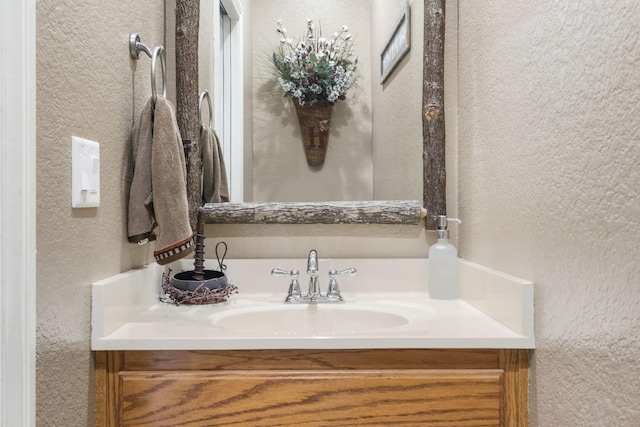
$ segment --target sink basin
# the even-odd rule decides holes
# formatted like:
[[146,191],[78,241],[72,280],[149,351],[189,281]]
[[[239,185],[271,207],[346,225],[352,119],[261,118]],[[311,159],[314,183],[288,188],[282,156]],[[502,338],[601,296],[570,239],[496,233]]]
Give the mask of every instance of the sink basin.
[[248,331],[270,332],[276,335],[311,335],[332,336],[372,330],[378,330],[405,325],[410,321],[404,316],[371,308],[351,307],[342,305],[316,304],[303,304],[301,305],[292,305],[235,310],[210,316],[209,320],[216,326],[224,328]]

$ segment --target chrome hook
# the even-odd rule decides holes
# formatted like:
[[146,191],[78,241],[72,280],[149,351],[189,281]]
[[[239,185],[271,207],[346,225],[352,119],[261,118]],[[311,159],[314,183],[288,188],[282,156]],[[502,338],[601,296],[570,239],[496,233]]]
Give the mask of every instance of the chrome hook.
[[200,126],[204,125],[203,124],[202,115],[202,107],[203,101],[206,97],[207,101],[209,110],[209,128],[213,128],[213,111],[212,102],[208,91],[206,90],[200,94],[199,99],[198,109],[199,121]]
[[152,53],[147,46],[140,42],[140,36],[136,33],[130,33],[129,44],[130,55],[132,59],[137,60],[140,58],[140,51],[145,52],[151,59]]
[[147,46],[140,41],[140,36],[136,33],[131,33],[129,40],[129,49],[131,58],[137,61],[140,57],[140,52],[144,52],[152,59],[151,70],[151,79],[152,95],[154,103],[155,103],[157,99],[156,76],[156,66],[157,58],[160,57],[162,76],[162,96],[166,98],[166,66],[165,51],[163,46],[156,46],[152,52]]
[[156,77],[156,62],[159,55],[160,58],[162,74],[162,96],[166,99],[166,69],[165,52],[163,46],[158,46],[153,50],[151,69],[151,79],[152,93],[154,104],[157,100]]

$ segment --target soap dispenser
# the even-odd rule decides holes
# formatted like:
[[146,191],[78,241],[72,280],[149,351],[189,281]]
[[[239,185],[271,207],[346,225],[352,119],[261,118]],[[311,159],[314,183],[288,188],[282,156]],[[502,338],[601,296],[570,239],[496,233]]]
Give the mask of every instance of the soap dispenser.
[[439,215],[436,217],[437,223],[437,243],[431,246],[429,250],[428,287],[430,297],[436,299],[453,299],[458,298],[458,265],[457,250],[449,241],[448,221],[462,223],[458,218],[448,218],[444,215]]

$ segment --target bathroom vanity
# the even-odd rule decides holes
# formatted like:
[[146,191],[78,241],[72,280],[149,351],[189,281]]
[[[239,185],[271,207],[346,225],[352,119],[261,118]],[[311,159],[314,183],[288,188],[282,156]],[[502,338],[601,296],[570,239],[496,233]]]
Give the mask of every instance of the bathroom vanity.
[[[271,278],[268,271],[274,267],[304,271],[304,260],[228,260],[228,279],[240,289],[226,303],[198,306],[178,306],[158,302],[163,267],[152,265],[93,284],[92,350],[96,350],[97,426],[199,425],[277,426],[282,425],[330,426],[353,425],[478,426],[527,426],[528,403],[528,353],[535,345],[533,333],[533,284],[460,260],[461,299],[445,301],[430,300],[426,291],[427,259],[361,260],[321,260],[321,271],[357,267],[358,276],[339,278],[344,304],[284,304],[288,283],[285,278]],[[393,271],[393,282],[388,281],[388,271]],[[304,289],[304,272],[299,280]]]

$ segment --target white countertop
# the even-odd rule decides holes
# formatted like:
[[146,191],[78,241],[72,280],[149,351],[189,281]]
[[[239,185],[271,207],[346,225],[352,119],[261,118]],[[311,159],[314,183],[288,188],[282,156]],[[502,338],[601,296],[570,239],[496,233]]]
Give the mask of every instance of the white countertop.
[[[263,324],[254,329],[219,326],[215,319],[241,312],[250,313],[266,309],[282,308],[288,285],[287,278],[271,278],[268,273],[272,267],[305,269],[299,264],[307,260],[227,260],[229,281],[239,287],[239,293],[231,296],[226,303],[206,305],[177,305],[158,302],[163,268],[155,264],[118,275],[93,284],[92,331],[92,350],[187,350],[405,348],[534,348],[533,323],[533,284],[460,259],[460,288],[462,300],[434,300],[429,298],[426,283],[427,259],[359,260],[321,260],[320,269],[358,267],[358,276],[339,279],[345,303],[339,305],[348,310],[355,308],[379,309],[389,313],[396,313],[406,319],[405,323],[355,331],[333,329],[321,331],[278,331],[275,325],[273,330]],[[324,310],[329,304],[305,306],[299,310]],[[191,268],[189,261],[173,266],[175,272]],[[394,270],[393,282],[381,281],[380,277]],[[303,272],[300,281],[304,292],[306,285]],[[208,259],[206,268],[214,268]]]

